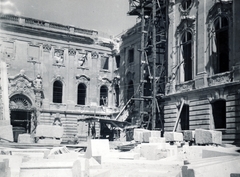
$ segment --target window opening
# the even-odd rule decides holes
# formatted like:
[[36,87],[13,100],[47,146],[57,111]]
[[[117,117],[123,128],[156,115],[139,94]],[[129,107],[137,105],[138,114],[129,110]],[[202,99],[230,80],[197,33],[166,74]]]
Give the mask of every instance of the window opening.
[[62,97],[63,91],[62,93],[63,88],[62,83],[59,81],[55,81],[53,85],[53,102],[56,103],[62,103]]
[[189,105],[184,104],[180,115],[180,120],[181,130],[189,130]]
[[108,70],[109,68],[109,58],[107,57],[102,57],[101,60],[101,69]]
[[86,95],[86,88],[85,84],[80,83],[78,86],[78,91],[77,104],[80,105],[85,105]]
[[118,56],[115,56],[116,64],[116,68],[119,68],[120,66],[120,55],[116,55]]
[[115,95],[116,93],[115,97],[116,95],[115,106],[118,107],[119,105],[119,98],[120,92],[119,85],[115,85]]
[[183,58],[184,62],[183,68],[184,72],[184,81],[187,81],[192,80],[192,34],[190,32],[186,32],[182,35],[181,42],[181,54]]
[[228,20],[224,17],[219,17],[215,20],[214,25],[214,33],[215,35],[213,37],[213,49],[212,54],[216,56],[216,57],[212,59],[215,59],[215,61],[213,61],[214,74],[220,73],[224,72],[229,71],[229,42],[228,38],[229,38],[228,24]]
[[105,86],[101,86],[100,91],[100,106],[107,106],[108,102],[108,88]]
[[215,129],[222,128],[226,128],[226,101],[224,100],[219,100],[212,103],[212,110],[214,123]]
[[134,49],[130,49],[128,53],[128,59],[129,63],[130,63],[134,62]]
[[134,94],[134,87],[132,79],[131,81],[129,81],[128,85],[127,96],[128,100],[131,99],[131,98]]

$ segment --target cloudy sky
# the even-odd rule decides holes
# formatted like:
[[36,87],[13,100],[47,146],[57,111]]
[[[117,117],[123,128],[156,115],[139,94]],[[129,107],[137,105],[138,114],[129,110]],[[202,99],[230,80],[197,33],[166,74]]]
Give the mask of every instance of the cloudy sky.
[[128,9],[128,0],[0,0],[1,10],[9,13],[13,12],[18,15],[44,20],[55,22],[67,25],[71,25],[82,28],[88,29],[92,29],[100,31],[107,33],[111,35],[117,35],[132,26],[136,23],[136,17],[130,16],[127,15]]

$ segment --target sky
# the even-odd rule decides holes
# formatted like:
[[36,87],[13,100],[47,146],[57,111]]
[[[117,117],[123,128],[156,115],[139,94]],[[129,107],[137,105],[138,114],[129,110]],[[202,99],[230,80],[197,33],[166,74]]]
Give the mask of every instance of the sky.
[[119,34],[133,26],[136,22],[136,16],[131,16],[127,15],[128,9],[129,7],[128,0],[0,0],[1,10],[2,11],[4,10],[15,11],[15,14],[36,19],[59,23],[66,25],[72,25],[76,27],[92,30],[96,30],[115,36]]

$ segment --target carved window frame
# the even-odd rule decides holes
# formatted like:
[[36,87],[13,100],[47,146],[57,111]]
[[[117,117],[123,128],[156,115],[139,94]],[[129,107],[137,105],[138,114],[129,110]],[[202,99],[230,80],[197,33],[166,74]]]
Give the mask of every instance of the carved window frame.
[[184,76],[185,76],[184,73],[183,65],[184,63],[182,59],[183,59],[181,52],[182,38],[183,35],[188,32],[191,33],[192,37],[191,42],[191,47],[192,71],[192,78],[190,81],[193,80],[194,80],[195,72],[196,69],[195,68],[196,60],[195,62],[196,54],[196,37],[195,22],[195,18],[186,17],[186,18],[181,21],[177,28],[175,38],[176,36],[176,46],[178,46],[177,56],[177,60],[176,71],[177,69],[176,76],[176,83],[179,84],[184,83],[189,81],[187,81],[185,81]]
[[[79,84],[84,84],[86,87],[86,91],[85,106],[86,104],[87,106],[89,99],[88,101],[90,90],[89,91],[90,86],[89,88],[90,84],[90,78],[88,76],[84,75],[77,75],[76,78],[76,88],[75,86],[76,90],[75,91],[76,95],[76,99],[75,101],[77,106],[78,104],[76,103],[78,103],[77,99],[78,95],[78,88]],[[84,105],[80,105],[83,106],[84,106]]]
[[221,72],[214,73],[213,65],[211,57],[213,54],[213,41],[216,34],[215,33],[215,29],[214,24],[215,26],[215,21],[220,18],[226,18],[228,22],[228,42],[229,54],[228,52],[229,61],[228,66],[229,64],[229,70],[225,72],[229,72],[231,67],[233,64],[231,58],[232,60],[232,55],[231,48],[232,50],[232,45],[231,40],[232,42],[233,38],[231,31],[233,31],[233,27],[232,8],[232,3],[231,1],[227,1],[225,2],[219,2],[215,3],[213,7],[209,10],[207,18],[208,31],[207,36],[208,39],[207,52],[208,57],[206,58],[208,59],[207,64],[208,62],[207,69],[208,75],[211,76],[217,75],[223,73]]

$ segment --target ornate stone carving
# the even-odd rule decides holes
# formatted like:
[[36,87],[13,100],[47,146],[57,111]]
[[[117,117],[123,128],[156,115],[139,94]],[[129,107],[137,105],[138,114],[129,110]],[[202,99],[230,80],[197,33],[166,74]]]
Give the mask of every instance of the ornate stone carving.
[[88,76],[84,75],[76,75],[76,82],[77,84],[82,83],[86,83],[84,84],[89,85],[90,83],[89,84],[90,78]]
[[89,59],[89,53],[88,52],[84,53],[80,53],[80,51],[77,56],[77,59],[78,65],[76,66],[80,67],[84,67],[82,66],[86,65],[86,63]]
[[71,47],[68,51],[68,55],[71,56],[75,56],[76,54],[76,50],[72,48]]
[[64,50],[59,49],[55,49],[54,52],[54,58],[53,56],[54,60],[54,65],[61,66],[65,65],[64,64]]
[[182,16],[183,15],[184,16],[189,15],[189,13],[194,4],[194,1],[196,0],[182,0],[179,6],[179,10]]
[[95,51],[91,53],[92,59],[98,59],[99,58],[99,54]]
[[232,72],[224,72],[226,73],[222,73],[214,75],[210,77],[208,77],[208,85],[211,86],[220,85],[226,83],[232,82],[233,78],[232,76]]
[[190,81],[179,84],[176,85],[176,92],[181,92],[193,90],[195,87],[195,81],[193,80],[191,81]]
[[195,34],[195,21],[196,17],[194,16],[189,17],[191,16],[189,16],[187,16],[183,18],[182,19],[180,23],[177,28],[176,32],[176,36],[177,36],[183,32],[184,31],[189,30],[187,29],[191,30],[192,33]]
[[19,74],[13,78],[10,78],[9,80],[10,84],[9,82],[9,88],[10,94],[14,93],[15,92],[21,92],[26,94],[29,95],[33,96],[34,95],[33,88],[34,88],[33,85],[33,81],[26,77],[24,73],[26,71],[22,70],[21,69],[20,74]]
[[42,79],[40,74],[39,73],[34,81],[34,85],[36,89],[42,89]]
[[43,51],[46,52],[50,52],[51,50],[51,45],[49,44],[43,44]]

